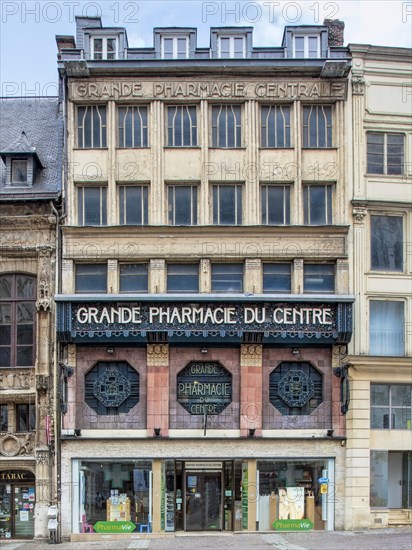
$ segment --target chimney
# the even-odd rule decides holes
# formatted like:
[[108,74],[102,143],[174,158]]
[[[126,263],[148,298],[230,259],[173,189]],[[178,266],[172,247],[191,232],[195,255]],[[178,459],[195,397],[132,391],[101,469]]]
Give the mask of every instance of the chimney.
[[333,19],[325,19],[323,24],[328,27],[328,47],[335,46],[344,46],[344,29],[345,25],[344,22],[337,19],[331,20]]

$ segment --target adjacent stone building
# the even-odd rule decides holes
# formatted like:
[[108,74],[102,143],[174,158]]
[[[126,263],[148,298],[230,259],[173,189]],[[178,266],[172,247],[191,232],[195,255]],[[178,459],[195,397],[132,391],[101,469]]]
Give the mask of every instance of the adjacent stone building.
[[0,98],[0,359],[0,538],[40,538],[48,536],[47,523],[47,507],[57,499],[54,421],[56,410],[56,387],[53,382],[55,320],[52,299],[55,291],[57,253],[58,210],[61,192],[62,120],[58,98]]
[[104,28],[99,18],[76,18],[76,37],[58,36],[58,68],[65,96],[67,173],[65,196],[67,216],[62,227],[62,292],[56,296],[62,403],[62,537],[80,538],[92,533],[147,531],[253,531],[285,528],[287,522],[305,518],[305,528],[343,529],[345,518],[345,405],[341,396],[346,381],[341,370],[352,331],[352,297],[349,290],[348,98],[349,50],[343,46],[342,23],[285,28],[282,44],[255,48],[252,27],[211,28],[210,47],[198,47],[195,28],[155,28],[153,48],[129,48],[125,28]]

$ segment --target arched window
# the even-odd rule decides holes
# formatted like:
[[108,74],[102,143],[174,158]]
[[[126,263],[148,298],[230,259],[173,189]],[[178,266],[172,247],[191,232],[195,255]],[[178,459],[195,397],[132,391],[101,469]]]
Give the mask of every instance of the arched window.
[[35,356],[35,316],[36,282],[35,277],[22,274],[5,274],[0,276],[0,367],[25,367],[34,366]]

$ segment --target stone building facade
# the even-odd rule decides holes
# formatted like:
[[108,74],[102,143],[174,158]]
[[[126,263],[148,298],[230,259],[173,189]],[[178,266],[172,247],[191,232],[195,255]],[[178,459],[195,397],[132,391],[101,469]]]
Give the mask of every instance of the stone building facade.
[[351,385],[351,402],[347,418],[346,495],[346,528],[351,529],[412,524],[412,440],[411,411],[412,371],[411,367],[412,339],[410,327],[412,322],[411,277],[412,265],[410,237],[412,230],[411,204],[412,184],[411,50],[407,49],[353,44],[348,46],[352,54],[351,96],[353,119],[352,151],[353,159],[351,274],[356,302],[354,313],[354,332],[346,371]]
[[348,97],[349,52],[341,40],[328,41],[333,23],[310,27],[286,27],[282,45],[254,48],[252,27],[211,28],[210,47],[198,47],[194,28],[154,28],[154,48],[129,48],[125,28],[104,28],[99,18],[77,18],[76,37],[58,36],[58,65],[67,116],[66,141],[68,165],[65,195],[67,216],[62,227],[62,291],[56,297],[62,403],[61,475],[62,487],[62,536],[74,539],[120,532],[230,531],[283,529],[304,519],[304,528],[340,529],[344,527],[345,422],[341,370],[352,331],[352,297],[349,292]]
[[57,251],[56,242],[61,184],[62,120],[58,98],[1,98],[0,103],[0,351],[0,538],[42,538],[48,536],[47,513],[49,504],[57,501],[54,421],[57,405],[54,382],[54,347],[55,321],[52,300],[55,290]]

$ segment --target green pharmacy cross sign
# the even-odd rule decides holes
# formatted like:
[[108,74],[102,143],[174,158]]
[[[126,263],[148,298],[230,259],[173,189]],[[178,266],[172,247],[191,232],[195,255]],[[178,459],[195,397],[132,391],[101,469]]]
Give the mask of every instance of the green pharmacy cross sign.
[[279,531],[307,531],[313,529],[313,521],[306,519],[294,519],[280,520],[280,519],[275,521],[272,525],[273,529]]
[[136,528],[136,526],[133,522],[129,521],[99,521],[93,525],[94,530],[98,533],[129,533],[133,532]]

